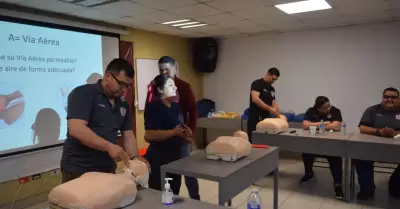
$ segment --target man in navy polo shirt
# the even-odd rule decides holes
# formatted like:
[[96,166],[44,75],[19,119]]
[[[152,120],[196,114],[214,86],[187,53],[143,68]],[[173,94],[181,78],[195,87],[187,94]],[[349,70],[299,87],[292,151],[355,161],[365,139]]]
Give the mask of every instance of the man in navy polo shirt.
[[[131,86],[134,73],[133,67],[124,59],[114,59],[108,65],[103,79],[94,84],[88,84],[77,87],[70,94],[68,98],[68,111],[67,115],[68,125],[68,129],[67,138],[64,143],[61,163],[62,179],[63,183],[67,182],[76,178],[87,172],[98,172],[115,173],[116,161],[123,161],[127,164],[128,160],[138,156],[137,142],[132,130],[130,112],[128,103],[121,98],[123,90]],[[117,140],[118,132],[121,132],[125,142],[124,148],[117,145]]]

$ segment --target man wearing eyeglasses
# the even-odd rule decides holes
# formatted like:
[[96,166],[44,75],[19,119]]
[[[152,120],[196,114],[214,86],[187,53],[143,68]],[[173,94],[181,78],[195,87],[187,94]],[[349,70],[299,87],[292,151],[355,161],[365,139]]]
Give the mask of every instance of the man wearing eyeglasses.
[[[62,182],[64,183],[79,177],[86,172],[97,172],[114,173],[116,168],[116,161],[122,161],[127,164],[129,159],[137,158],[144,161],[143,159],[138,157],[138,151],[136,139],[133,133],[131,125],[131,116],[128,103],[122,99],[122,95],[123,91],[132,85],[132,79],[134,75],[134,69],[125,59],[114,59],[107,66],[104,77],[94,84],[88,84],[77,87],[72,91],[68,97],[68,111],[67,115],[68,125],[68,129],[67,138],[64,143],[61,162]],[[117,138],[119,130],[121,132],[125,143],[123,148],[117,145]]]
[[[398,134],[400,134],[400,109],[398,108],[399,92],[396,88],[388,88],[383,91],[382,101],[381,104],[375,105],[368,108],[364,113],[359,124],[360,132],[366,134],[379,136],[383,137],[392,138]],[[374,179],[373,162],[371,161],[357,160],[355,165],[358,176],[358,180],[360,187],[360,191],[357,195],[357,199],[364,200],[371,199],[374,195],[375,188]],[[393,179],[394,177],[392,175],[391,180],[398,182],[400,179]],[[394,173],[400,173],[399,166]],[[399,196],[393,193],[389,191],[392,196]],[[389,182],[389,188],[391,187]]]

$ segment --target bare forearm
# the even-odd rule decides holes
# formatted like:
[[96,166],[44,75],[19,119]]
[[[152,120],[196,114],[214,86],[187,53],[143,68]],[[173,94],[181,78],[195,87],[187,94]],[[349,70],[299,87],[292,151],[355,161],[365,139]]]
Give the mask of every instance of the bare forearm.
[[80,142],[85,145],[91,148],[107,152],[111,142],[108,141],[100,137],[87,127],[83,125],[83,127],[70,128],[69,131],[71,135],[72,136]]
[[264,103],[261,99],[257,98],[252,101],[260,108],[266,111],[270,111],[271,108],[272,107]]
[[128,138],[124,140],[124,148],[127,153],[131,159],[139,155],[137,141],[135,137],[134,136],[129,138]]
[[341,123],[334,122],[333,123],[326,125],[326,128],[327,130],[340,131],[340,127],[341,129],[340,124]]
[[320,122],[303,122],[302,126],[304,130],[307,130],[311,127],[309,126],[317,126],[317,128],[320,124]]
[[378,129],[370,127],[364,126],[360,126],[360,132],[364,134],[375,135],[377,130]]
[[146,130],[145,133],[145,138],[146,142],[153,142],[162,141],[170,138],[174,136],[173,131],[174,130]]

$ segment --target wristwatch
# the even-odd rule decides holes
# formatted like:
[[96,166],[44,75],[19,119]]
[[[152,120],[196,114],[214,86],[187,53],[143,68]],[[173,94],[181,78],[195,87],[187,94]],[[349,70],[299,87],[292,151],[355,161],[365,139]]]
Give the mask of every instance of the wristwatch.
[[380,131],[382,129],[377,129],[375,133],[376,136],[381,136]]

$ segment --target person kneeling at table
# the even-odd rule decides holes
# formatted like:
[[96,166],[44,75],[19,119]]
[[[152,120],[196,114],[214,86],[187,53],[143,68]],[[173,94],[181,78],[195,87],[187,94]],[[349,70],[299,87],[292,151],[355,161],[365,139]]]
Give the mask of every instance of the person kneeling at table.
[[[364,113],[359,124],[360,132],[366,134],[392,138],[398,134],[400,134],[400,118],[399,95],[399,91],[394,88],[388,88],[384,90],[381,103],[367,108]],[[373,197],[375,192],[374,173],[373,161],[357,160],[355,163],[356,170],[358,175],[358,180],[360,187],[360,191],[357,195],[357,199],[362,200],[367,200]],[[400,197],[400,168],[398,166],[390,178],[389,183],[389,195],[396,197]]]
[[[340,131],[342,119],[341,111],[335,107],[331,105],[328,98],[324,96],[320,96],[316,98],[314,107],[309,108],[306,113],[304,117],[303,124],[303,129],[308,130],[312,126],[319,126],[322,120],[323,121],[327,130]],[[324,157],[328,160],[330,168],[331,173],[334,181],[334,185],[335,195],[336,199],[343,199],[342,178],[342,157],[326,156],[318,156],[320,157]],[[314,178],[313,165],[316,155],[306,153],[302,153],[302,157],[305,169],[305,175],[300,179],[300,183],[305,183]]]
[[[182,158],[181,151],[186,142],[188,143],[192,136],[192,132],[188,126],[184,125],[182,114],[179,104],[172,102],[173,99],[176,95],[177,88],[172,77],[162,74],[155,77],[150,87],[148,97],[146,102],[144,115],[145,123],[145,138],[146,142],[150,143],[145,156],[151,167],[151,172],[149,178],[149,188],[157,190],[161,190],[162,186],[161,175],[161,166],[172,162]],[[179,191],[181,183],[181,176],[179,175],[167,173],[166,177],[174,179],[170,183],[172,191],[175,195],[179,195]]]

